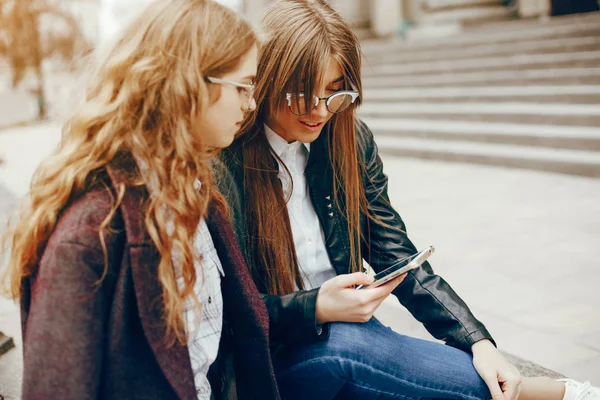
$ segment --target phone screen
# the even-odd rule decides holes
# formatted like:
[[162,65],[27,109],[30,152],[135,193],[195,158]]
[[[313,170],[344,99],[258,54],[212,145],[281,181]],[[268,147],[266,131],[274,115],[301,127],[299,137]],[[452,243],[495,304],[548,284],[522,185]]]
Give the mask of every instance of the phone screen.
[[367,286],[359,285],[356,289],[370,288],[380,286],[410,270],[418,268],[435,250],[432,245],[429,247],[411,256],[399,260],[385,270],[378,273],[374,276],[374,282]]
[[388,275],[393,273],[399,270],[407,265],[412,261],[418,256],[418,253],[411,256],[402,259],[398,261],[391,266],[384,270],[378,273],[374,276],[374,282],[378,281],[378,280],[382,279]]

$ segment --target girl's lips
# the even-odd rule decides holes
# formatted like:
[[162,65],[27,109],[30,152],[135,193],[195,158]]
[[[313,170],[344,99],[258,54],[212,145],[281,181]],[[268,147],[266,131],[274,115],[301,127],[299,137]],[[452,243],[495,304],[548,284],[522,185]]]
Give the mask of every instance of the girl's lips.
[[317,124],[312,124],[310,125],[303,121],[299,121],[302,125],[310,130],[316,131],[316,130],[320,129],[323,124],[323,122],[315,123]]

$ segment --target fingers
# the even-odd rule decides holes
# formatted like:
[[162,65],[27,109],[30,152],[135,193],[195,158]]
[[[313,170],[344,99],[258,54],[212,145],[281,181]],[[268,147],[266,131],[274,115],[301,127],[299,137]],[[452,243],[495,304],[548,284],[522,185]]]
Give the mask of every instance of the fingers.
[[504,398],[507,400],[517,400],[519,396],[520,391],[520,387],[522,378],[518,375],[511,376],[507,378],[503,384]]
[[356,272],[356,273],[340,275],[331,279],[331,283],[337,287],[344,288],[350,287],[356,285],[370,285],[373,281],[373,277],[364,273],[360,272]]
[[403,274],[382,286],[386,288],[388,290],[388,294],[389,294],[406,278],[407,274],[408,273]]
[[362,296],[362,304],[372,306],[375,310],[389,295],[388,289],[373,288],[375,289],[371,289],[359,291]]
[[394,289],[405,279],[406,273],[382,285],[375,288],[369,289],[366,291],[371,293],[374,298],[385,297],[389,296]]
[[492,396],[492,400],[506,400],[502,391],[500,387],[496,376],[494,375],[490,375],[492,376],[481,376],[488,387]]
[[511,385],[507,383],[506,382],[503,386],[504,391],[503,395],[505,400],[513,400],[517,399],[516,394],[517,396],[517,388],[515,385]]

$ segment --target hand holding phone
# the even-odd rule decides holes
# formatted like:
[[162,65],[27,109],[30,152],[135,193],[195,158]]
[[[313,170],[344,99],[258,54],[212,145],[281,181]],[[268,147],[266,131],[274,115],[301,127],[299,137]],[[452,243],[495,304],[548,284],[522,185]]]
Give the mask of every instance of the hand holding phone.
[[407,257],[398,261],[388,268],[375,275],[373,283],[367,286],[361,285],[357,286],[356,289],[373,288],[384,284],[409,271],[420,267],[435,250],[433,246],[430,246],[420,252],[412,256]]
[[330,279],[323,284],[318,291],[315,316],[318,324],[330,322],[366,322],[370,320],[375,312],[381,304],[401,281],[403,275],[379,287],[368,290],[355,290],[356,285],[368,285],[372,283],[374,277],[361,272],[347,274],[342,274]]

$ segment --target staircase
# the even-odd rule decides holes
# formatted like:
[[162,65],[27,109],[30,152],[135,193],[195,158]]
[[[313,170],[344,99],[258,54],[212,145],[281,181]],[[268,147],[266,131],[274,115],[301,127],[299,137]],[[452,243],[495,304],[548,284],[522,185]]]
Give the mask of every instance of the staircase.
[[600,12],[554,18],[546,20],[512,20],[492,22],[464,28],[462,33],[448,37],[404,41],[397,39],[390,41],[374,40],[362,42],[365,61],[363,72],[364,103],[358,113],[371,127],[382,152],[399,156],[524,168],[600,178]]
[[471,24],[481,24],[496,20],[505,20],[515,18],[517,11],[515,7],[508,7],[504,5],[505,0],[424,0],[421,2],[422,8],[422,15],[419,21],[421,26],[425,28],[434,28],[442,24],[454,24],[463,26]]

